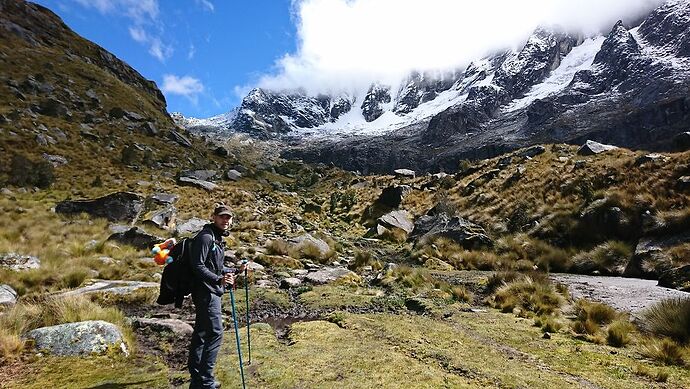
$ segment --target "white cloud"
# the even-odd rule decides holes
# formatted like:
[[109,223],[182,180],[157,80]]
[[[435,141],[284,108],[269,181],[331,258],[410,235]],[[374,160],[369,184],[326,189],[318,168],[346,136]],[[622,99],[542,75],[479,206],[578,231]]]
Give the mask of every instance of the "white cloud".
[[180,95],[185,97],[195,104],[198,102],[198,95],[204,91],[204,87],[200,80],[190,76],[185,76],[179,77],[172,74],[167,74],[163,76],[163,84],[161,88],[162,92],[166,94],[176,95]]
[[608,31],[618,19],[631,19],[659,4],[663,0],[486,0],[480,1],[434,0],[417,1],[413,0],[295,0],[294,11],[297,24],[298,48],[296,53],[285,55],[276,61],[276,73],[261,77],[257,86],[273,89],[288,89],[301,87],[312,93],[340,90],[360,89],[375,80],[391,83],[398,81],[412,70],[435,70],[459,67],[492,51],[517,46],[539,25],[559,25],[570,30],[591,34],[598,31]]
[[[148,52],[153,56],[162,62],[171,56],[174,50],[172,46],[164,43],[161,37],[163,28],[163,24],[159,17],[160,14],[158,0],[74,0],[79,4],[87,8],[93,8],[102,14],[114,14],[124,16],[130,19],[133,24],[129,28],[129,33],[132,39],[141,44],[148,46]],[[149,32],[152,27],[156,32]]]
[[194,58],[196,51],[195,45],[192,43],[189,48],[188,54],[187,56],[188,60],[192,60]]
[[195,0],[196,4],[208,11],[213,12],[215,11],[215,7],[213,3],[211,1],[207,0]]

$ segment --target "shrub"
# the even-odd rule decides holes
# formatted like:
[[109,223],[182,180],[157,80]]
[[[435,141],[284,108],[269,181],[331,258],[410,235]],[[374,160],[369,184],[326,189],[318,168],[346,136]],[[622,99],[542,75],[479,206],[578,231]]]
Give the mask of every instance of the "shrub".
[[348,267],[352,270],[357,270],[361,269],[366,266],[372,266],[372,269],[379,270],[383,267],[380,261],[375,259],[370,251],[356,250],[355,255],[354,262]]
[[464,302],[470,302],[473,300],[473,296],[471,292],[470,292],[463,286],[454,286],[450,288],[450,293],[455,301]]
[[659,302],[653,305],[641,313],[640,327],[644,331],[650,334],[669,337],[682,344],[687,344],[690,339],[690,298],[671,298]]
[[632,255],[632,249],[627,243],[619,241],[609,241],[595,247],[592,251],[587,252],[583,252],[575,256],[573,260],[575,270],[579,272],[589,273],[597,270],[603,274],[622,274],[627,263]]

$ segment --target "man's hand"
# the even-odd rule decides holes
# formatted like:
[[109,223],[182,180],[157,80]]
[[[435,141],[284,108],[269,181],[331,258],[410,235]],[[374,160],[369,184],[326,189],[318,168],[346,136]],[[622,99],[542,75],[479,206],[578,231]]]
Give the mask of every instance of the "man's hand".
[[230,273],[228,273],[224,275],[222,279],[222,286],[224,287],[227,285],[234,285],[234,274]]

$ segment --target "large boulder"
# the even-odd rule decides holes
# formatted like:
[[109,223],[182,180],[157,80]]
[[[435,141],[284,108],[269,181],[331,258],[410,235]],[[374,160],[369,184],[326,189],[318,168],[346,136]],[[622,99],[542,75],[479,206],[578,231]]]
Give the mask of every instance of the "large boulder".
[[538,155],[542,154],[546,151],[545,147],[540,145],[536,145],[520,151],[516,154],[517,156],[525,158],[532,158]]
[[376,202],[388,206],[392,208],[398,208],[401,203],[406,195],[412,191],[411,187],[407,185],[402,185],[398,186],[394,186],[388,187],[382,190],[382,192]]
[[32,269],[36,269],[40,267],[40,261],[38,257],[27,255],[23,255],[16,253],[11,252],[7,253],[0,254],[0,268],[5,268],[16,271],[27,270]]
[[172,140],[184,147],[191,148],[192,144],[190,140],[186,137],[180,133],[172,129],[169,133],[168,137]]
[[416,175],[415,171],[408,169],[395,169],[394,172],[396,177],[409,178],[414,178],[417,176]]
[[0,306],[10,306],[15,305],[18,296],[16,291],[10,286],[3,283],[0,287]]
[[669,288],[678,289],[686,292],[690,292],[690,265],[685,265],[683,266],[677,267],[667,271],[661,274],[659,278],[658,285]]
[[150,196],[151,201],[161,205],[170,205],[175,203],[179,198],[179,196],[174,194],[164,193],[155,193]]
[[166,240],[161,237],[150,234],[138,227],[133,227],[126,231],[110,235],[108,239],[110,241],[115,241],[120,243],[129,245],[141,250],[150,249],[156,244]]
[[409,212],[402,210],[396,210],[386,214],[382,216],[377,220],[378,224],[388,229],[398,228],[404,231],[408,234],[412,232],[414,228],[414,224],[412,220],[412,216]]
[[109,350],[120,350],[124,355],[128,353],[121,331],[113,324],[99,320],[63,324],[35,329],[27,333],[26,337],[34,341],[35,348],[39,351],[59,356],[85,356],[105,353]]
[[635,249],[633,257],[626,267],[624,272],[624,276],[629,277],[658,279],[661,274],[674,269],[673,260],[668,252],[670,248],[690,242],[690,230],[676,234],[663,236],[645,236],[640,239]]
[[318,285],[325,284],[332,282],[358,283],[361,279],[357,274],[343,267],[338,267],[334,268],[326,268],[310,273],[305,276],[305,281]]
[[295,243],[298,246],[303,246],[310,245],[317,248],[320,256],[322,258],[326,257],[330,251],[328,243],[323,240],[316,238],[310,234],[307,233],[295,238],[291,239],[291,242]]
[[455,241],[466,249],[471,249],[483,246],[491,246],[493,242],[482,227],[463,218],[458,216],[450,216],[444,212],[435,213],[430,212],[416,220],[413,232],[410,237],[418,244],[424,244],[438,237],[444,237]]
[[234,169],[230,169],[226,174],[227,179],[234,181],[238,181],[242,176],[242,173]]
[[69,200],[60,202],[56,205],[55,212],[62,214],[72,215],[82,213],[86,213],[92,216],[105,218],[110,221],[118,222],[123,221],[129,223],[135,222],[144,208],[144,198],[134,193],[128,192],[117,192],[99,198],[88,200]]
[[577,154],[586,156],[600,154],[600,153],[612,150],[619,148],[611,145],[607,145],[593,141],[587,140],[585,144],[578,149]]

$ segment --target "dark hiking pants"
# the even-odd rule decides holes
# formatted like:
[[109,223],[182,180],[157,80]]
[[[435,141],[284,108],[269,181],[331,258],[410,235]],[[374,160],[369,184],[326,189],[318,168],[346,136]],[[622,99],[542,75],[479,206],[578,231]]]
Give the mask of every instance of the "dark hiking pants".
[[190,389],[203,388],[214,388],[215,381],[213,372],[220,347],[223,333],[223,327],[221,313],[221,297],[206,291],[201,291],[197,290],[193,295],[193,299],[195,307],[196,316],[189,354],[188,365],[191,378]]

